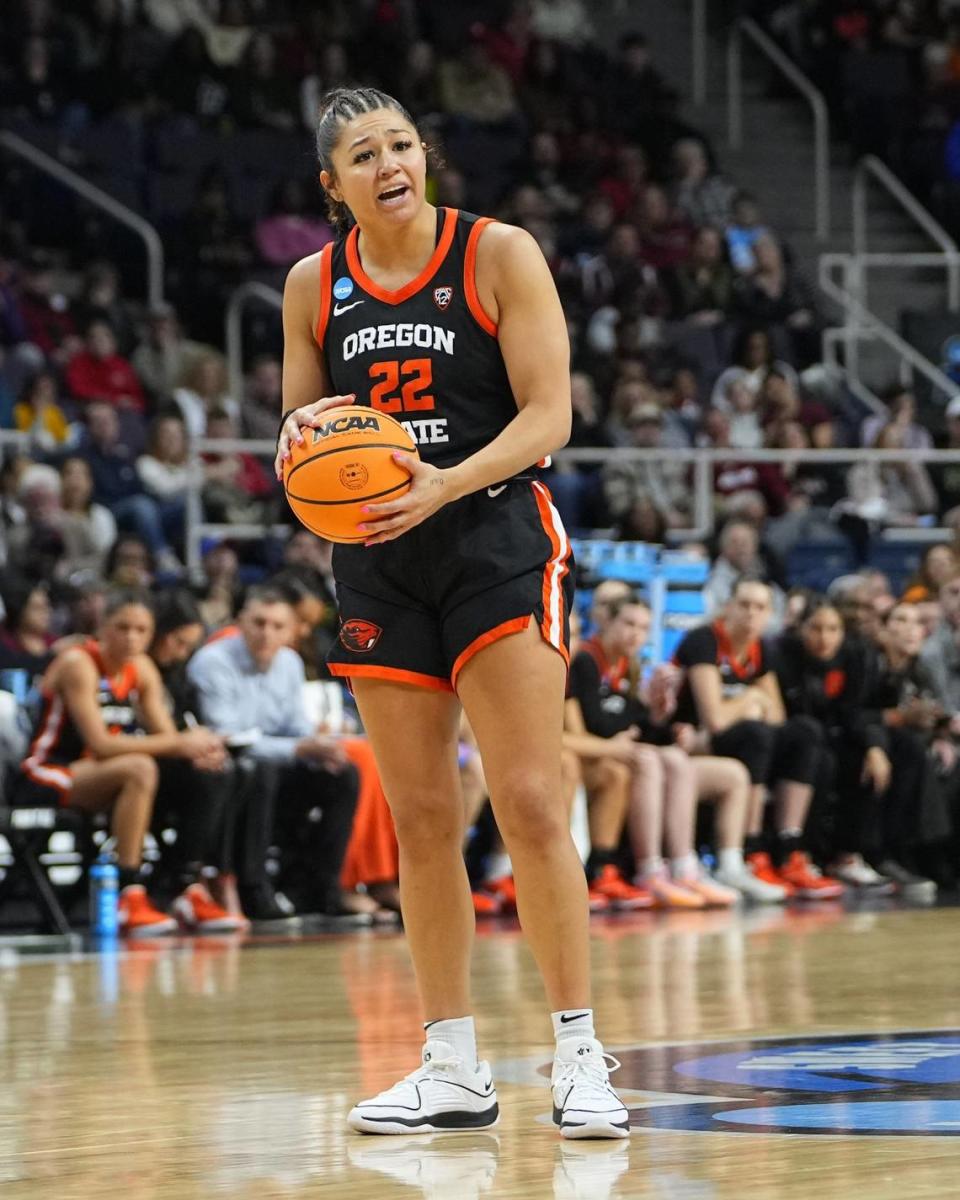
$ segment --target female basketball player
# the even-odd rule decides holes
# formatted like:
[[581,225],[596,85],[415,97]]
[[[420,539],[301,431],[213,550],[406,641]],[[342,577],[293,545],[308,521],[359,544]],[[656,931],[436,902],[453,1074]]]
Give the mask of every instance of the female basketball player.
[[30,751],[21,768],[24,779],[18,798],[24,804],[32,797],[89,812],[110,811],[120,877],[119,909],[122,929],[141,937],[173,932],[178,922],[153,908],[139,879],[144,836],[149,827],[158,780],[157,755],[183,758],[215,770],[225,753],[221,739],[203,727],[178,733],[167,711],[160,675],[146,653],[155,627],[148,593],[121,591],[108,603],[99,638],[60,652],[45,673],[41,686],[44,703]]
[[[743,869],[742,846],[750,780],[743,765],[733,759],[704,755],[691,757],[682,745],[672,744],[678,735],[688,742],[694,731],[688,726],[668,728],[673,704],[653,695],[649,705],[641,699],[638,654],[650,637],[651,609],[637,594],[629,593],[606,603],[608,618],[602,631],[584,642],[571,664],[569,709],[580,730],[595,735],[631,772],[628,826],[640,884],[662,908],[696,908],[731,905],[758,882]],[[705,875],[693,845],[698,801],[714,801],[719,858],[727,866],[738,862],[741,870],[733,887],[717,883]],[[762,888],[751,898],[783,900],[786,893],[780,888],[771,896]],[[667,870],[660,853],[666,848],[672,875]]]
[[[590,995],[586,883],[562,805],[560,767],[572,560],[566,534],[534,466],[568,440],[570,425],[569,350],[565,321],[551,275],[534,240],[525,231],[425,203],[426,149],[409,114],[390,95],[363,88],[336,90],[323,103],[316,136],[323,185],[339,220],[351,213],[357,224],[345,238],[293,266],[284,291],[284,414],[278,442],[277,473],[304,427],[319,426],[325,408],[353,401],[395,414],[417,438],[420,461],[397,455],[413,477],[411,489],[397,502],[369,505],[366,544],[336,546],[334,562],[342,627],[329,661],[332,672],[350,679],[391,806],[399,839],[402,909],[425,1015],[426,1040],[421,1069],[348,1114],[350,1127],[373,1134],[491,1127],[499,1118],[490,1068],[477,1062],[469,980],[474,914],[461,852],[463,817],[458,795],[457,732],[461,704],[477,737],[497,822],[514,866],[519,914],[544,980],[557,1040],[552,1082],[555,1121],[564,1137],[625,1137],[628,1113],[608,1083],[609,1067],[594,1032]],[[368,637],[349,637],[362,621]]]

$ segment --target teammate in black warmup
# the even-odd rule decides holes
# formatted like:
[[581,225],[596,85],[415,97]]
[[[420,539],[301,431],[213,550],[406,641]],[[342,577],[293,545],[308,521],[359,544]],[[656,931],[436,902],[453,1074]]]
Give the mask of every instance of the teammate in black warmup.
[[[747,575],[736,582],[724,617],[688,633],[677,648],[674,663],[685,671],[677,703],[676,719],[703,727],[712,753],[740,759],[751,773],[753,799],[745,848],[749,865],[758,879],[808,899],[834,899],[843,893],[840,884],[821,875],[802,847],[802,837],[818,768],[822,732],[816,722],[806,717],[786,717],[770,645],[762,639],[771,615],[771,590],[767,583]],[[763,806],[768,785],[773,789],[775,837],[768,851],[763,836]]]
[[607,1060],[594,1032],[590,995],[586,882],[562,806],[561,750],[572,562],[566,533],[535,467],[569,439],[571,409],[567,326],[550,272],[535,241],[522,230],[424,202],[427,149],[410,115],[390,96],[371,88],[335,90],[323,102],[317,130],[320,177],[338,223],[356,222],[345,238],[293,266],[284,291],[284,408],[276,464],[278,477],[290,446],[332,406],[354,401],[401,419],[416,439],[421,460],[396,456],[413,474],[411,489],[397,501],[368,506],[365,545],[337,545],[333,563],[342,623],[360,620],[377,631],[359,647],[343,635],[329,656],[331,672],[349,678],[392,810],[400,848],[402,910],[424,1009],[427,1036],[421,1068],[378,1097],[355,1106],[347,1119],[352,1128],[374,1134],[489,1127],[499,1119],[490,1068],[478,1063],[468,981],[474,911],[461,853],[463,816],[458,794],[457,733],[461,703],[478,741],[498,825],[513,863],[519,914],[545,982],[557,1041],[553,1079],[554,1119],[565,1137],[626,1137],[627,1111],[609,1085]]

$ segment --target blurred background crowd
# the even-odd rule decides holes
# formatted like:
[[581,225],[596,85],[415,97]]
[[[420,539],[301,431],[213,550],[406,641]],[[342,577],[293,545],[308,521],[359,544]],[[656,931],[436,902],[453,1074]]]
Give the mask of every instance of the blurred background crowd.
[[[224,309],[233,290],[252,279],[279,289],[291,264],[333,238],[317,182],[311,134],[319,97],[338,83],[368,82],[397,95],[441,154],[427,181],[431,202],[495,215],[529,229],[543,250],[563,300],[572,340],[573,448],[661,451],[644,459],[559,465],[548,480],[572,534],[682,545],[694,521],[691,467],[670,452],[705,446],[724,452],[712,469],[717,535],[690,548],[712,559],[705,615],[720,615],[745,571],[773,584],[770,632],[791,624],[790,589],[845,579],[846,596],[870,590],[878,620],[904,595],[916,607],[922,635],[955,646],[956,615],[939,597],[960,569],[960,467],[926,467],[921,460],[819,464],[816,451],[844,446],[920,452],[936,444],[960,449],[960,396],[935,412],[909,387],[891,383],[878,410],[866,408],[822,362],[820,336],[828,321],[808,262],[799,260],[763,201],[730,178],[709,139],[683,116],[685,80],[666,77],[652,43],[619,5],[620,29],[612,38],[584,0],[464,0],[8,0],[0,30],[0,122],[154,224],[166,248],[165,300],[146,304],[143,248],[133,235],[18,158],[5,155],[0,209],[0,429],[24,435],[6,444],[0,481],[1,669],[28,670],[32,686],[63,637],[94,635],[112,586],[186,587],[198,604],[204,638],[233,624],[248,586],[292,569],[317,601],[307,673],[322,679],[322,641],[336,630],[328,545],[294,526],[270,467],[271,454],[233,449],[230,438],[273,439],[280,407],[281,339],[277,314],[259,310],[245,316],[243,386],[231,390],[224,351]],[[881,154],[954,230],[960,223],[960,6],[948,0],[725,0],[729,13],[755,16],[826,93],[852,155]],[[199,575],[185,573],[185,493],[198,489],[207,521],[261,526],[262,538],[206,540]],[[890,555],[879,536],[888,529],[945,530],[921,563]],[[737,452],[765,447],[809,452],[792,466],[740,460]],[[936,702],[948,717],[960,703],[940,683]],[[832,545],[832,557],[803,555],[809,542]],[[198,437],[209,440],[199,459],[188,448]]]

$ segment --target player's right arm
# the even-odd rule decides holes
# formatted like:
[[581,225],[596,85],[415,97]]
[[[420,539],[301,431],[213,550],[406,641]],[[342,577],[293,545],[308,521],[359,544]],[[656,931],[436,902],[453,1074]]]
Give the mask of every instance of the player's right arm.
[[144,753],[154,756],[193,758],[202,752],[206,743],[213,736],[206,730],[150,734],[143,736],[111,733],[104,722],[97,698],[99,676],[93,661],[84,651],[66,651],[51,684],[59,693],[87,750],[97,759],[105,759],[129,753]]
[[301,428],[318,425],[320,416],[326,409],[354,402],[355,396],[330,395],[331,386],[321,349],[316,340],[315,333],[319,317],[320,279],[319,253],[300,260],[291,268],[285,284],[283,302],[283,327],[284,341],[282,395],[282,413],[285,417],[279,430],[275,467],[277,478],[282,479],[284,461],[289,458],[291,444],[303,442]]

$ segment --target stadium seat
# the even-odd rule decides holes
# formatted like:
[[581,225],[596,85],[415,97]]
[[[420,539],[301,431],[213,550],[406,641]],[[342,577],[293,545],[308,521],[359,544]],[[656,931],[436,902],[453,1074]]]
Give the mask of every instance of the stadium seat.
[[909,580],[917,572],[923,552],[930,547],[928,542],[890,541],[874,540],[870,548],[867,564],[869,568],[881,571],[887,576],[894,594],[899,594],[904,590]]
[[789,552],[786,562],[787,578],[791,586],[808,587],[818,591],[826,591],[832,581],[842,575],[856,571],[859,565],[849,543],[845,541],[798,542]]

